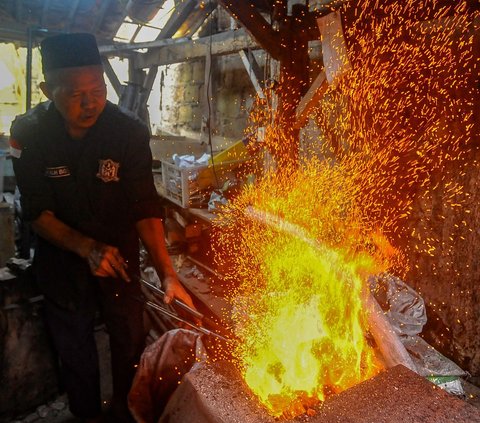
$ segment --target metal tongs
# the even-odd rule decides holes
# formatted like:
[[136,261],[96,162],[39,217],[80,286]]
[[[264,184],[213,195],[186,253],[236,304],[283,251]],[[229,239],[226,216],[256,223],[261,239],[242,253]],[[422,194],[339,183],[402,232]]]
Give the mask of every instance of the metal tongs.
[[[154,302],[149,300],[144,303],[148,306],[177,321],[187,325],[200,332],[206,335],[210,335],[226,342],[232,342],[232,340],[225,337],[204,327],[189,321],[179,316]],[[196,319],[200,321],[207,321],[209,319],[199,312],[178,299],[174,298],[172,303],[188,313]],[[140,277],[136,277],[139,281],[155,293],[159,294],[163,297],[166,293],[164,291],[153,284]]]

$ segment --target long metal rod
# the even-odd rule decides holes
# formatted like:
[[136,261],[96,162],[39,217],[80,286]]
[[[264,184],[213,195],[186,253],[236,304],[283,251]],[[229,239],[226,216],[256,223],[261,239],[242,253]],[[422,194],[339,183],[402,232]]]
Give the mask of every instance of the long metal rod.
[[206,335],[213,336],[222,340],[226,342],[232,342],[232,340],[226,338],[218,334],[203,327],[194,324],[180,317],[151,301],[148,300],[144,302],[148,306],[154,309],[171,318],[189,326],[198,331]]
[[[202,320],[206,317],[203,314],[192,308],[188,306],[188,305],[177,299],[173,299],[173,304],[181,308],[200,320]],[[161,289],[142,278],[140,277],[139,276],[139,281],[154,291],[163,296],[165,295],[165,292]]]

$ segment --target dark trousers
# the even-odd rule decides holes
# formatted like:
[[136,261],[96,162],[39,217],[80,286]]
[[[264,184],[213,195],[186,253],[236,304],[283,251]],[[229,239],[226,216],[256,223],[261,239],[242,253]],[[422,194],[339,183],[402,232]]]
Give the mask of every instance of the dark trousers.
[[[61,361],[61,373],[68,397],[71,413],[80,418],[93,418],[101,413],[100,381],[98,355],[94,335],[95,311],[83,312],[67,310],[59,307],[46,299],[46,318],[53,340]],[[107,285],[103,291],[101,302],[104,320],[109,334],[110,344],[113,389],[112,408],[119,414],[118,421],[124,419],[128,421],[127,397],[139,359],[144,347],[145,336],[143,324],[143,305],[134,298],[137,289],[128,289],[129,292],[111,292],[111,287]],[[100,285],[107,284],[103,280]]]

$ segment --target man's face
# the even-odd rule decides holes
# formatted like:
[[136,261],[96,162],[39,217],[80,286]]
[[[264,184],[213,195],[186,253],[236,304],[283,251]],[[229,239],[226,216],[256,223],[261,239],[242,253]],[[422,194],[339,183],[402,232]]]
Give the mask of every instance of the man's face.
[[53,101],[57,109],[64,119],[67,130],[72,137],[82,137],[90,127],[94,125],[105,106],[106,102],[106,88],[103,74],[103,70],[101,66],[85,66],[81,67],[66,68],[56,71],[53,77],[47,79],[45,86],[44,91],[48,98]]

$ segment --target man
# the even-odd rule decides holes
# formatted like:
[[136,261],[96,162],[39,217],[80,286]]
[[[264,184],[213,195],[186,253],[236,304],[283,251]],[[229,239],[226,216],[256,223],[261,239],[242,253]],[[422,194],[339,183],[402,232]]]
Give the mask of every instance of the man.
[[41,44],[42,64],[45,81],[41,83],[41,89],[50,101],[39,105],[13,122],[11,130],[11,143],[15,174],[20,191],[23,215],[38,235],[38,243],[34,260],[38,282],[45,296],[47,322],[61,361],[63,378],[72,413],[86,421],[100,421],[101,405],[99,387],[98,359],[93,332],[95,312],[100,303],[110,339],[113,381],[112,413],[116,422],[131,421],[126,402],[136,363],[144,347],[141,295],[138,279],[139,269],[139,237],[147,250],[156,269],[162,279],[166,303],[178,298],[193,307],[191,299],[177,279],[165,246],[159,201],[153,182],[149,144],[149,131],[145,125],[106,100],[106,89],[100,57],[95,39],[91,34],[64,34],[45,39]]

